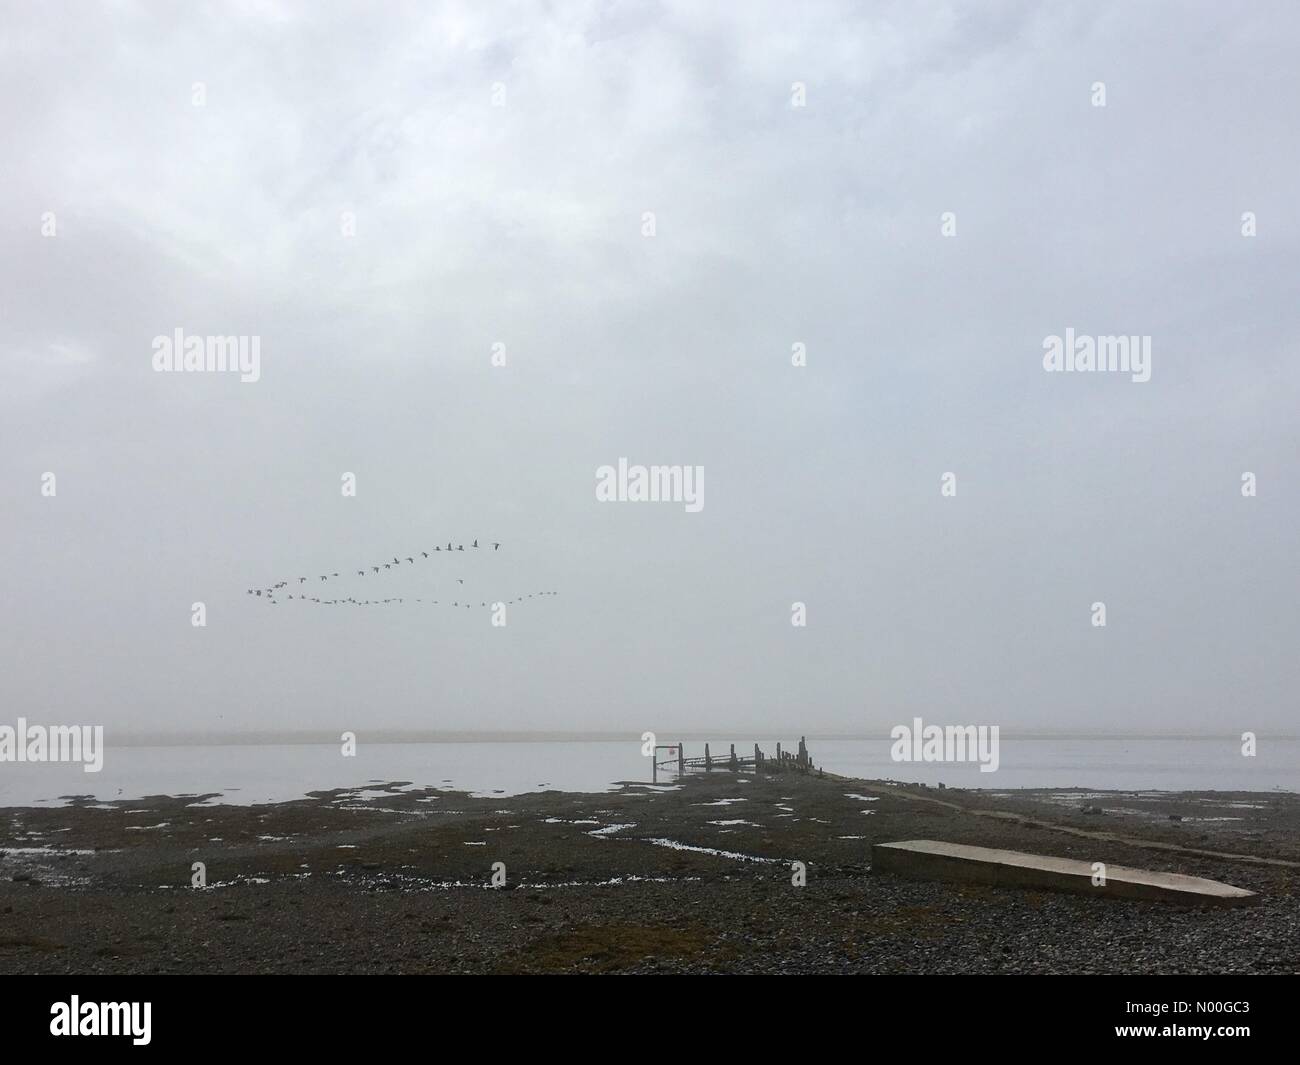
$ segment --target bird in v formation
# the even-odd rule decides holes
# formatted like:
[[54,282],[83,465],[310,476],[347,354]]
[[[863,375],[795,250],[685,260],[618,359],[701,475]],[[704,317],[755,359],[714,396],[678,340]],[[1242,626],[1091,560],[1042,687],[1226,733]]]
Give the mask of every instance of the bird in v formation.
[[[406,602],[406,597],[392,597],[380,600],[358,600],[353,597],[328,600],[302,595],[296,598],[301,602],[310,602],[326,605],[371,605]],[[288,581],[279,581],[265,589],[248,589],[247,594],[265,598],[275,606],[274,592],[288,585]],[[506,601],[511,604],[536,596],[557,595],[556,591],[542,591]],[[402,565],[402,556],[394,556],[393,561],[382,563],[383,570]],[[339,572],[333,571],[327,574],[318,574],[318,581],[325,582],[340,576]],[[465,545],[449,541],[445,550],[465,552]],[[469,545],[472,550],[481,548],[477,536]],[[497,541],[488,541],[495,552],[503,545]],[[430,551],[422,550],[418,554],[426,560],[430,557]],[[405,556],[405,563],[414,565],[415,556]],[[380,574],[380,566],[373,564],[370,568],[374,574]],[[298,576],[299,585],[305,584],[309,578],[305,576]],[[355,571],[358,576],[365,577],[367,571],[363,568]],[[434,552],[440,552],[444,550],[441,546],[434,546]],[[457,578],[457,583],[464,586],[464,578]],[[421,596],[412,601],[425,602]],[[428,601],[437,605],[437,599]],[[487,607],[486,603],[481,602],[480,606]],[[463,604],[468,610],[471,604]],[[458,601],[452,605],[462,606]],[[295,599],[291,594],[288,599]]]

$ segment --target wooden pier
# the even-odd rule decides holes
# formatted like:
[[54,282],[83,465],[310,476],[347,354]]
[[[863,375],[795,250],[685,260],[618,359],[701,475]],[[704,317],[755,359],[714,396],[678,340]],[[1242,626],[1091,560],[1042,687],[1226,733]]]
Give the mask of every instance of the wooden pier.
[[[752,755],[737,755],[735,743],[731,744],[727,755],[713,755],[708,743],[704,744],[703,756],[687,757],[684,744],[656,746],[653,770],[653,782],[658,783],[658,770],[662,767],[676,770],[678,779],[693,771],[709,772],[716,770],[740,773],[783,773],[790,772],[822,774],[822,770],[816,767],[808,752],[805,737],[800,737],[796,752],[783,750],[780,742],[776,742],[775,755],[768,755],[755,742]],[[660,760],[659,751],[668,752],[668,757]]]

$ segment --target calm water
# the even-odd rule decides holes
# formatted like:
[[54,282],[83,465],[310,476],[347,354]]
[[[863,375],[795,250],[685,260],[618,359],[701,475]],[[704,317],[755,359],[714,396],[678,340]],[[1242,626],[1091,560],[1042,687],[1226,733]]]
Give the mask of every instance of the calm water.
[[[139,747],[108,747],[101,773],[84,773],[79,765],[0,763],[0,806],[58,803],[61,796],[91,794],[101,799],[217,792],[229,803],[264,803],[298,798],[311,791],[395,781],[470,791],[478,795],[509,795],[550,789],[589,792],[609,790],[617,780],[650,780],[649,761],[640,755],[638,741],[476,742],[360,744],[355,757],[343,758],[336,744]],[[1151,790],[1300,791],[1300,740],[1262,739],[1255,759],[1241,756],[1238,742],[1228,739],[1002,739],[998,772],[981,774],[974,766],[891,762],[889,740],[809,740],[813,760],[828,770],[845,775],[998,790],[1045,787],[1108,790]],[[703,740],[686,742],[687,756],[703,755]],[[727,752],[728,739],[710,740],[714,754]],[[752,752],[753,741],[736,742],[738,753]],[[770,755],[776,746],[769,741],[760,744]]]

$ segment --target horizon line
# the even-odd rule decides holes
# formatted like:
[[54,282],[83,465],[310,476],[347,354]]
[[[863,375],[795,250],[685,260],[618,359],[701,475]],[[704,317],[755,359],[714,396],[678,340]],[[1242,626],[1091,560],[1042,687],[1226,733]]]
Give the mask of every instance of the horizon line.
[[[642,742],[642,732],[613,730],[429,729],[375,728],[363,730],[351,728],[195,730],[186,732],[131,730],[119,732],[105,728],[105,741],[115,746],[325,745],[339,743],[343,732],[353,732],[359,741],[386,744],[500,742]],[[889,724],[878,731],[847,731],[843,730],[780,732],[768,728],[752,730],[722,728],[704,731],[694,728],[681,730],[653,729],[658,743],[721,741],[741,737],[734,742],[797,742],[802,737],[811,744],[817,741],[892,741]],[[997,726],[1002,739],[1023,740],[1120,740],[1143,741],[1174,740],[1216,740],[1241,741],[1240,733],[1141,730],[1137,731],[1023,728]],[[1272,740],[1298,740],[1300,734],[1255,733]]]

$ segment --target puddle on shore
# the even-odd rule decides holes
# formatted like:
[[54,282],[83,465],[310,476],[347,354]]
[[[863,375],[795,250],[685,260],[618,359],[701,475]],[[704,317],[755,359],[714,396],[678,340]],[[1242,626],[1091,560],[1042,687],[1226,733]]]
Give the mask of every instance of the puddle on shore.
[[0,858],[13,855],[36,856],[55,856],[88,855],[114,853],[114,851],[104,850],[45,847],[18,847],[6,846],[0,848]]
[[[681,877],[661,876],[650,877],[631,874],[593,881],[524,882],[495,888],[490,881],[429,881],[405,874],[385,873],[378,877],[379,881],[407,891],[498,890],[529,890],[542,891],[554,889],[592,887],[608,887],[639,883],[672,883],[695,882],[703,879],[696,876]],[[334,871],[331,875],[343,877],[346,873],[342,871]]]
[[728,858],[734,860],[767,864],[784,864],[783,860],[779,859],[749,855],[712,848],[686,844],[666,838],[651,838],[643,841],[655,845],[688,852],[699,853]]
[[605,837],[625,829],[637,827],[635,824],[612,824],[587,832],[588,835],[598,837]]

